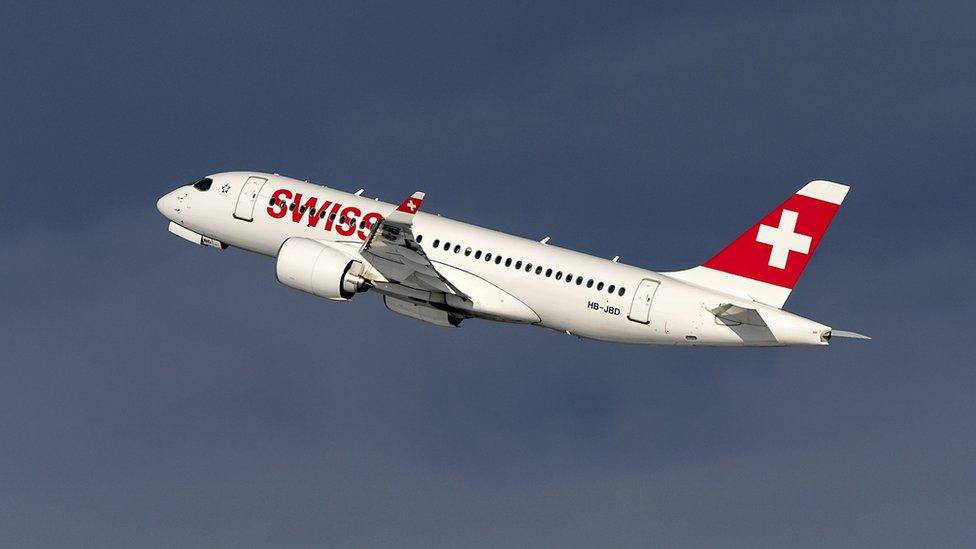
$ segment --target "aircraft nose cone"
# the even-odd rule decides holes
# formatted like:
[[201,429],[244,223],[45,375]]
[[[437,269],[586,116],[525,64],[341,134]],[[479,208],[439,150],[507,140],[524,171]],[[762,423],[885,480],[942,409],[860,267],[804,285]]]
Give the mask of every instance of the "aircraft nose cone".
[[173,191],[164,195],[158,199],[156,205],[159,212],[168,219],[172,220],[177,211],[176,206],[176,200]]

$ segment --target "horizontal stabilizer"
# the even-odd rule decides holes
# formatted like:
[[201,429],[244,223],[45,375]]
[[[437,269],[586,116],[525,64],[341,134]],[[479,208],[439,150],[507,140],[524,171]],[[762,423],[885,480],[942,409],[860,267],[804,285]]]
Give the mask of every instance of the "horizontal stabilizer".
[[854,332],[835,329],[831,331],[831,336],[834,337],[848,338],[859,339],[871,340],[872,338],[868,336]]
[[744,324],[753,326],[766,327],[766,323],[756,309],[746,308],[729,303],[724,303],[708,311],[719,319],[734,324]]

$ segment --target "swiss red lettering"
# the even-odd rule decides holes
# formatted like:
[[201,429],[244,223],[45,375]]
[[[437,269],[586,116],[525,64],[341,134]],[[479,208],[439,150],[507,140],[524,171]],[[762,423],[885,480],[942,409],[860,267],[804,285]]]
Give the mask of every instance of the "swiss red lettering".
[[308,221],[308,227],[316,227],[319,221],[324,216],[326,211],[332,203],[329,201],[325,201],[319,209],[311,211]]
[[325,231],[331,231],[336,217],[339,210],[342,206],[339,202],[333,205],[332,209],[329,214],[327,221],[324,227]]
[[295,193],[294,200],[295,208],[292,212],[292,221],[296,223],[300,223],[302,218],[307,210],[313,208],[317,202],[317,197],[310,197],[303,206],[302,201],[302,193]]
[[274,204],[268,206],[267,211],[268,215],[274,218],[280,219],[280,218],[284,217],[287,211],[287,205],[284,201],[292,197],[292,193],[287,189],[278,189],[272,195],[272,199],[274,200]]
[[326,232],[334,230],[341,236],[350,236],[354,234],[361,240],[365,241],[373,227],[384,218],[379,212],[368,212],[363,214],[361,209],[355,206],[347,206],[329,201],[323,201],[321,207],[317,207],[319,198],[313,196],[309,197],[302,203],[303,197],[302,193],[294,193],[287,189],[277,189],[272,195],[273,203],[267,207],[267,212],[270,217],[277,219],[284,218],[291,208],[289,202],[294,205],[291,217],[292,222],[301,223],[306,213],[310,214],[306,222],[308,227],[317,227],[319,222],[324,219],[323,227]]
[[364,241],[366,240],[370,231],[374,225],[382,220],[383,216],[377,212],[370,212],[365,214],[363,218],[364,228],[359,230],[357,234],[360,239]]
[[361,210],[357,207],[353,206],[349,206],[341,211],[340,219],[341,223],[337,226],[336,231],[343,236],[350,236],[356,231],[355,218],[361,214]]

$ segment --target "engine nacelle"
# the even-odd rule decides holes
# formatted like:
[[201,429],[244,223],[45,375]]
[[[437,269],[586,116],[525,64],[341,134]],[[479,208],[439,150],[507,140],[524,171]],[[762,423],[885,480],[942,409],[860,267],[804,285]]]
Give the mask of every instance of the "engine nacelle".
[[356,293],[366,289],[365,280],[361,277],[363,265],[348,254],[327,244],[305,238],[296,237],[287,239],[279,250],[276,265],[277,280],[287,286],[322,297],[339,301],[346,301]]

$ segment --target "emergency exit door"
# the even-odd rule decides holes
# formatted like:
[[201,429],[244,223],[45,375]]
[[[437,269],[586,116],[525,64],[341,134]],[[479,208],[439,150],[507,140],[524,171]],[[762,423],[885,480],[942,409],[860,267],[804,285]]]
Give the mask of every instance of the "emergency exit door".
[[641,281],[634,295],[630,311],[628,318],[633,321],[645,324],[649,323],[649,315],[651,304],[660,283],[653,280],[646,279]]
[[267,179],[259,177],[253,176],[247,179],[242,188],[238,198],[235,210],[234,217],[241,220],[248,221],[252,221],[255,206],[260,190],[267,181]]

